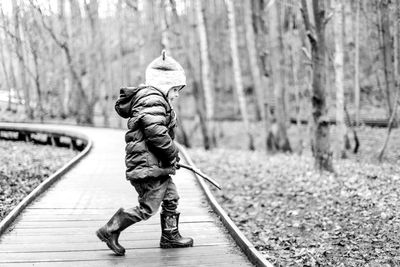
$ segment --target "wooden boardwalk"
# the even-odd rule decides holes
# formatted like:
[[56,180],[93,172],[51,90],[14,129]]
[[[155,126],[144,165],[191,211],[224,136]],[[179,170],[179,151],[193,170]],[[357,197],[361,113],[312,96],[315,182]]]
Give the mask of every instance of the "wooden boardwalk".
[[125,257],[116,257],[95,235],[95,230],[105,223],[119,207],[131,207],[137,205],[137,195],[133,187],[125,180],[124,169],[124,131],[120,130],[66,126],[50,126],[54,128],[83,132],[93,140],[93,147],[90,153],[33,203],[25,209],[8,231],[0,237],[0,266],[168,266],[253,266],[238,248],[209,206],[192,173],[180,169],[174,179],[181,197],[179,208],[181,215],[180,231],[184,235],[194,237],[194,248],[172,249],[159,249],[160,232],[159,213],[147,221],[136,224],[130,227],[121,234],[120,241],[127,249]]

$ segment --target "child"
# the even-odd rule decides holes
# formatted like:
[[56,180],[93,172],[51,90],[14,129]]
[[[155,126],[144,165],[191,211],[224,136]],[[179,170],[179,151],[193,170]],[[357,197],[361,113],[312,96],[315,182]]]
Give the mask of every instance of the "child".
[[178,198],[177,189],[170,176],[175,173],[176,165],[179,160],[178,150],[173,141],[176,116],[170,102],[179,96],[179,92],[186,84],[186,79],[184,71],[180,64],[171,57],[165,55],[165,50],[161,56],[152,61],[146,69],[146,80],[145,85],[137,87],[121,88],[119,98],[116,103],[115,108],[118,114],[124,118],[129,118],[127,125],[129,129],[125,136],[126,146],[126,177],[134,187],[138,194],[139,206],[127,209],[120,208],[106,225],[97,230],[96,235],[116,254],[121,256],[125,254],[125,250],[118,242],[119,234],[129,226],[142,220],[146,220],[157,212],[161,204],[161,224],[162,234],[159,247],[164,248],[188,247],[193,246],[193,238],[183,238],[178,231],[179,212],[177,212]]

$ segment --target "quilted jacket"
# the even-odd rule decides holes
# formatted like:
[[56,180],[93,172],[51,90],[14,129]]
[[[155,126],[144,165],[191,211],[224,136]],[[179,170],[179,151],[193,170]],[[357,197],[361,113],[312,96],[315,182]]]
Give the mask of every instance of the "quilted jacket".
[[165,96],[157,88],[150,86],[141,86],[139,87],[128,87],[120,89],[120,95],[115,105],[115,109],[120,116],[124,118],[128,118],[128,131],[125,136],[126,146],[126,156],[125,160],[126,166],[126,179],[131,180],[150,179],[154,177],[166,176],[175,173],[175,168],[170,164],[178,155],[178,149],[173,141],[174,137],[174,130],[176,123],[176,117],[174,112]]

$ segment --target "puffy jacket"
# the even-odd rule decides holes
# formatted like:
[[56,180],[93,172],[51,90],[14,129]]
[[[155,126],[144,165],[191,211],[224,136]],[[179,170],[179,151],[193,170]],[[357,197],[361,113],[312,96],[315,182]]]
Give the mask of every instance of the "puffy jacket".
[[163,176],[175,173],[175,169],[171,166],[171,162],[178,156],[178,149],[173,142],[174,136],[174,130],[176,123],[176,117],[174,112],[165,96],[155,87],[147,86],[129,87],[120,89],[120,95],[115,105],[115,109],[120,116],[124,118],[129,118],[127,125],[129,129],[125,136],[126,146],[126,156],[125,160],[126,166],[126,178],[129,180],[137,180]]

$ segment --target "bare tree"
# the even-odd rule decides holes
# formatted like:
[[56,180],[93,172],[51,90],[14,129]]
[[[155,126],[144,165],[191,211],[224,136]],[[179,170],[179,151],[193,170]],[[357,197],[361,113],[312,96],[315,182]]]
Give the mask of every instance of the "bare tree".
[[[58,100],[58,115],[62,118],[66,118],[68,114],[69,106],[71,98],[70,96],[72,90],[71,86],[70,77],[65,57],[60,58],[55,58],[51,65],[56,69],[56,71],[58,78],[55,82],[55,86],[57,89],[56,95]],[[67,27],[65,15],[65,7],[66,1],[62,0],[57,0],[57,20],[56,22],[59,26],[60,38],[64,39],[68,43],[69,36],[67,31]],[[52,44],[53,50],[58,50],[59,48],[52,40]],[[51,27],[54,21],[50,21],[50,25]],[[54,67],[58,65],[58,68]]]
[[[79,57],[79,61],[80,62],[76,63],[73,58],[73,53],[67,40],[57,35],[55,31],[48,23],[40,7],[35,5],[31,0],[31,5],[37,10],[40,16],[41,23],[44,28],[48,33],[57,45],[63,52],[65,56],[68,68],[73,82],[77,89],[76,91],[77,95],[73,100],[76,101],[76,114],[78,123],[82,123],[93,124],[94,109],[93,102],[94,101],[90,102],[86,91],[82,82],[82,75],[86,74],[84,69],[84,60],[82,55],[78,55]],[[71,9],[72,7],[75,5],[71,5]],[[74,2],[69,3],[73,4]]]
[[[195,77],[199,76],[196,71],[193,61],[194,61],[193,53],[191,49],[194,48],[191,42],[196,42],[195,37],[199,34],[194,34],[191,30],[188,35],[189,36],[185,36],[182,31],[184,22],[181,19],[178,14],[175,0],[169,0],[171,6],[172,14],[173,27],[173,31],[177,33],[176,37],[177,47],[182,47],[189,42],[188,48],[181,51],[181,55],[183,56],[186,69],[187,76],[191,76],[191,86],[193,90],[193,95],[195,102],[195,109],[197,117],[198,117],[203,139],[203,144],[204,148],[208,150],[212,147],[212,138],[210,134],[204,113],[205,108],[204,99],[204,95],[200,91],[198,83]],[[183,120],[179,120],[179,127],[183,142],[185,146],[190,147],[189,136],[191,135],[186,133],[186,129],[184,125]],[[198,25],[194,22],[192,25],[193,29]],[[181,109],[180,105],[178,105],[179,112]],[[189,9],[191,7],[185,7]],[[196,12],[193,9],[192,12]]]
[[[7,110],[11,110],[12,106],[11,102],[12,98],[11,91],[12,93],[12,88],[9,75],[7,68],[7,63],[6,59],[5,54],[8,54],[7,47],[2,43],[4,42],[0,42],[0,59],[6,86],[9,92],[9,97],[8,101]],[[7,37],[7,33],[5,29],[4,28],[8,26],[8,22],[6,18],[4,13],[2,4],[0,2],[1,17],[3,22],[3,30],[5,42],[3,43],[6,43],[8,38]]]
[[393,61],[392,63],[393,55],[393,43],[392,38],[390,34],[390,26],[391,24],[389,19],[390,15],[389,5],[391,1],[389,0],[379,0],[379,9],[381,14],[380,19],[380,28],[382,39],[382,52],[384,65],[385,85],[387,103],[388,111],[388,117],[392,114],[394,103],[393,92],[394,94],[394,80]]
[[197,20],[197,28],[199,37],[200,45],[200,59],[201,68],[202,86],[204,93],[204,101],[206,116],[205,116],[207,127],[208,132],[207,134],[210,139],[210,146],[215,148],[215,140],[214,115],[214,97],[212,92],[213,90],[211,80],[211,67],[209,57],[209,53],[207,35],[206,27],[204,17],[204,9],[202,5],[201,0],[195,0],[195,9]]
[[270,35],[272,40],[277,41],[275,46],[272,48],[273,52],[271,56],[272,64],[272,71],[274,83],[274,96],[275,104],[273,113],[274,117],[272,124],[271,131],[268,138],[268,143],[272,145],[272,150],[287,151],[291,152],[291,148],[287,133],[286,125],[288,120],[286,104],[286,77],[284,70],[285,66],[283,37],[282,16],[282,8],[281,3],[275,2],[274,5],[275,9],[271,8],[270,15]]
[[91,105],[93,106],[99,101],[103,117],[103,124],[107,127],[110,125],[109,114],[110,99],[107,88],[111,87],[107,70],[108,61],[106,57],[105,46],[105,39],[100,27],[99,14],[99,5],[98,0],[90,0],[89,3],[85,0],[85,9],[88,16],[90,26],[91,38],[91,48],[88,52],[90,57],[90,64],[91,72],[90,70],[91,79],[92,95],[94,96],[99,95],[99,98],[93,97]]
[[244,7],[244,12],[246,32],[246,37],[247,49],[249,57],[250,69],[254,87],[256,102],[257,112],[260,116],[262,124],[262,139],[266,141],[266,134],[267,130],[266,125],[266,120],[264,100],[264,95],[260,71],[258,61],[258,56],[256,43],[256,39],[254,31],[253,22],[253,15],[252,0],[246,0]]
[[[26,18],[23,24],[25,31],[29,47],[29,50],[32,57],[33,65],[34,70],[32,72],[27,65],[26,68],[27,72],[31,77],[33,79],[36,91],[36,107],[39,114],[39,117],[42,122],[44,121],[43,95],[42,91],[41,78],[41,72],[39,60],[40,60],[40,48],[39,41],[40,31],[38,23],[34,17],[34,14],[26,13]],[[29,19],[29,21],[26,20]]]
[[161,35],[161,43],[162,49],[169,51],[171,47],[170,44],[169,37],[170,33],[170,25],[169,18],[167,10],[169,5],[168,0],[162,0],[160,4],[161,6],[161,24],[162,30]]
[[359,63],[360,41],[360,9],[360,0],[356,0],[356,16],[355,25],[356,29],[355,34],[355,60],[354,65],[355,63],[354,76],[354,97],[356,113],[356,117],[355,120],[357,125],[361,124],[360,123],[360,95],[359,74]]
[[21,34],[20,23],[20,10],[19,6],[18,1],[12,1],[13,15],[14,21],[14,33],[13,31],[14,38],[14,42],[15,50],[18,60],[18,68],[20,79],[20,83],[21,81],[20,87],[24,93],[24,99],[25,113],[29,119],[33,119],[33,110],[30,103],[31,101],[29,85],[26,75],[25,68],[26,65],[23,50],[23,46]]
[[382,146],[378,155],[378,161],[382,161],[383,156],[388,144],[391,132],[394,125],[398,106],[400,92],[399,65],[399,33],[400,29],[399,25],[400,21],[400,5],[399,1],[396,1],[395,11],[394,30],[394,38],[393,36],[394,44],[394,69],[395,79],[396,95],[394,101],[394,106],[388,123],[387,134],[384,142]]
[[309,8],[306,0],[302,0],[302,13],[307,33],[307,35],[311,45],[311,51],[313,71],[312,92],[312,104],[313,134],[311,144],[312,151],[315,159],[315,167],[320,170],[333,171],[332,154],[330,147],[329,132],[329,121],[327,115],[326,98],[326,94],[324,86],[325,82],[325,66],[324,62],[325,58],[325,26],[327,22],[327,18],[325,13],[324,4],[322,1],[312,0],[312,12],[314,20],[314,26],[312,26],[310,17]]
[[[304,145],[303,135],[301,134],[303,130],[301,121],[302,119],[303,111],[301,97],[302,97],[302,93],[300,81],[298,73],[300,68],[300,58],[302,54],[297,52],[301,51],[301,47],[300,47],[294,43],[289,43],[289,47],[290,67],[295,97],[295,104],[296,122],[297,130],[299,134],[298,138],[299,140],[299,154],[302,154]],[[295,40],[300,38],[299,33],[294,29],[298,26],[297,12],[295,12],[299,9],[291,7],[289,10],[289,19],[290,35],[291,39],[295,39]],[[303,40],[299,43],[302,44]],[[305,39],[302,36],[301,39]]]
[[230,37],[231,53],[232,60],[234,72],[234,77],[236,90],[238,95],[239,105],[245,128],[248,138],[248,145],[249,149],[253,150],[255,149],[253,136],[251,132],[245,96],[243,86],[242,76],[237,43],[236,23],[235,18],[235,9],[234,4],[232,0],[226,0],[225,2],[227,7],[227,11],[229,26]]
[[336,134],[338,142],[337,151],[339,157],[346,157],[345,140],[346,130],[344,108],[344,73],[343,69],[344,65],[344,55],[343,46],[344,42],[343,13],[343,0],[335,0],[333,4],[335,13],[333,21],[334,23],[335,52],[334,56],[335,78],[336,100],[336,124],[337,134]]

